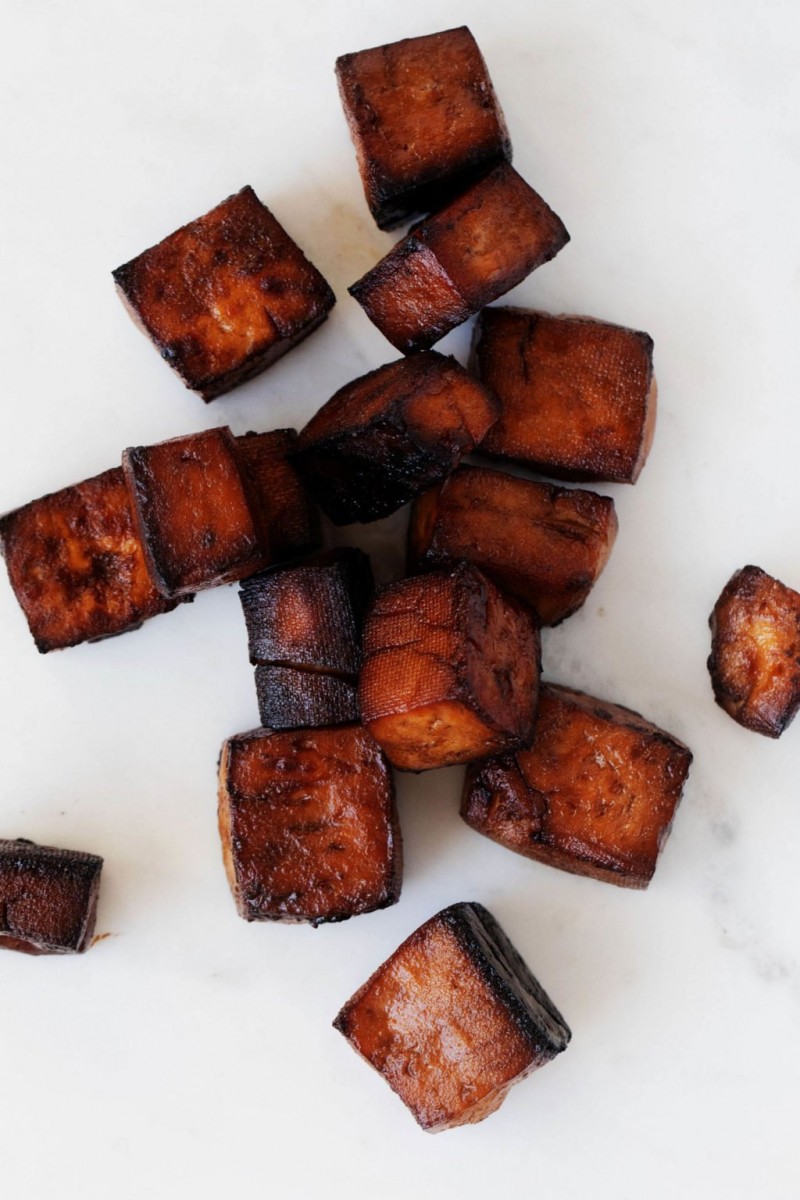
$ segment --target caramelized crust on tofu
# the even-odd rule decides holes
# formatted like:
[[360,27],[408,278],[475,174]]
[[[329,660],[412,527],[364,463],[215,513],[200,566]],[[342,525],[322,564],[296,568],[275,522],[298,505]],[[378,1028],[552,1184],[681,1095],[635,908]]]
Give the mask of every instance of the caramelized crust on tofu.
[[533,617],[516,602],[504,596],[479,570],[464,563],[454,568],[400,581],[380,591],[366,624],[359,698],[363,721],[395,767],[417,771],[471,761],[527,742],[532,734],[539,669],[539,636]]
[[716,701],[733,719],[746,728],[773,738],[779,737],[792,721],[800,705],[800,594],[755,566],[747,566],[732,576],[719,598],[710,618],[712,634],[712,651],[708,664]]
[[315,548],[321,541],[319,515],[308,495],[302,481],[289,456],[296,449],[297,433],[292,429],[278,429],[264,433],[249,433],[235,439],[241,470],[247,482],[262,543],[269,547],[271,557],[276,560],[293,557]]
[[367,202],[379,228],[390,229],[418,213],[435,210],[498,162],[511,159],[511,142],[483,57],[468,27],[462,27],[340,56],[335,65],[340,93],[356,152]]
[[336,524],[372,521],[388,515],[453,470],[462,457],[480,444],[496,417],[496,402],[487,390],[464,371],[455,360],[433,352],[426,352],[383,366],[341,388],[318,412],[301,433],[295,459],[313,495]]
[[93,935],[103,859],[94,855],[37,845],[25,839],[0,840],[0,947],[34,955],[80,953],[88,948]]
[[261,724],[275,730],[333,726],[356,723],[360,720],[356,680],[311,670],[269,665],[258,665],[255,670],[255,676]]
[[14,593],[26,616],[32,636],[41,653],[117,635],[139,627],[147,619],[176,607],[160,595],[149,573],[135,523],[130,497],[121,468],[117,468],[32,502],[0,518],[0,542]]
[[328,284],[249,186],[113,272],[119,290],[133,317],[188,386],[209,401],[264,370],[315,329],[324,320],[336,300]]
[[391,776],[383,755],[367,732],[356,725],[338,729],[320,729],[289,733],[258,730],[231,738],[223,746],[220,765],[219,822],[225,866],[239,913],[244,919],[320,923],[340,920],[394,904],[400,896],[403,855]]
[[135,503],[137,522],[152,575],[163,595],[171,598],[240,579],[264,567],[269,559],[259,541],[246,485],[239,468],[235,442],[227,426],[173,439],[151,446],[126,449],[123,456],[123,469]]
[[656,388],[652,362],[653,341],[647,334],[592,319],[573,316],[556,316],[507,308],[490,308],[483,312],[477,326],[474,358],[478,375],[500,400],[500,417],[481,447],[487,453],[520,461],[547,475],[565,480],[636,482],[652,444],[656,413]]
[[554,257],[570,239],[561,220],[511,166],[503,163],[435,215],[416,226],[376,266],[349,289],[369,317],[393,345],[406,354],[430,347],[451,330],[522,281],[529,273]]
[[418,499],[413,507],[409,532],[409,555],[411,569],[438,567],[463,559],[481,568],[500,588],[530,604],[542,624],[555,625],[581,607],[608,560],[618,530],[613,500],[587,491],[554,487],[479,468],[461,466],[442,484]]
[[563,1018],[490,913],[478,903],[457,903],[443,910],[417,929],[344,1006],[333,1023],[360,1055],[379,1072],[425,1130],[433,1132],[480,1121],[498,1109],[513,1085],[566,1049],[572,1035]]
[[461,814],[468,825],[493,840],[532,859],[575,873],[631,888],[646,888],[653,875],[660,852],[668,835],[692,759],[689,748],[632,711],[563,687],[549,685],[541,687],[533,741],[528,748],[476,765],[467,772]]

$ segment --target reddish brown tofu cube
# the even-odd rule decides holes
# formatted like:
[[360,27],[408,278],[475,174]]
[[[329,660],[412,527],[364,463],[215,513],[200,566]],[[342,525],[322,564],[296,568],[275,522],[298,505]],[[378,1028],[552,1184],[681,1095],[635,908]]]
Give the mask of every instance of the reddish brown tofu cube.
[[468,27],[462,27],[344,55],[335,63],[339,89],[355,148],[367,202],[379,228],[390,229],[419,213],[435,210],[497,163],[511,160],[511,142],[483,57]]
[[35,644],[41,653],[114,636],[139,627],[144,620],[176,607],[162,597],[151,578],[134,520],[133,508],[121,468],[117,468],[32,502],[0,518],[0,541],[12,587],[28,622]]
[[495,399],[453,359],[434,352],[426,352],[383,366],[341,388],[318,412],[301,433],[295,459],[313,495],[336,524],[372,521],[388,515],[451,472],[458,462],[481,442],[497,415]]
[[316,671],[269,665],[260,665],[255,668],[255,678],[261,724],[274,730],[324,727],[357,723],[360,719],[356,680]]
[[394,346],[405,354],[430,347],[450,331],[519,283],[535,269],[554,257],[570,239],[561,220],[511,166],[505,163],[474,184],[441,211],[417,225],[376,266],[349,289],[368,316]]
[[152,446],[128,448],[123,455],[123,468],[135,505],[138,526],[152,575],[164,596],[177,597],[220,584],[236,581],[266,566],[269,557],[258,536],[248,489],[239,467],[235,441],[227,427],[172,439]]
[[479,903],[457,903],[441,911],[416,930],[345,1005],[333,1023],[355,1050],[379,1073],[410,1110],[422,1129],[432,1132],[478,1122],[498,1109],[512,1086],[565,1050],[572,1036],[565,1021],[492,915]]
[[226,870],[239,913],[247,921],[264,920],[321,923],[341,920],[395,904],[401,891],[402,851],[391,776],[384,757],[368,733],[357,725],[343,728],[277,732],[262,729],[230,738],[223,746],[220,765],[219,824]]
[[549,685],[541,687],[534,737],[528,748],[475,765],[467,773],[461,815],[469,826],[493,840],[532,859],[574,873],[630,888],[646,888],[654,873],[660,852],[670,830],[692,759],[687,746],[630,710],[561,686]]
[[94,930],[103,859],[94,855],[38,845],[25,839],[0,840],[0,947],[34,955],[81,953],[90,945]]
[[734,573],[721,594],[711,615],[712,649],[708,664],[716,701],[733,719],[746,728],[777,739],[793,720],[800,705],[800,594],[752,564]]
[[461,563],[454,568],[400,581],[379,592],[366,624],[359,698],[363,721],[396,768],[418,771],[466,762],[526,743],[532,735],[539,673],[539,637],[533,616],[514,600],[506,597],[477,568]]
[[321,324],[336,301],[329,285],[248,185],[207,213],[112,272],[118,288],[133,317],[186,384],[208,402],[263,371]]
[[414,502],[409,533],[410,567],[424,570],[464,560],[474,563],[505,591],[527,602],[543,625],[557,624],[581,607],[608,560],[618,530],[614,501],[585,490],[559,488],[480,468],[461,466],[443,483]]
[[298,472],[288,456],[296,449],[297,433],[292,429],[279,429],[264,433],[249,433],[235,439],[241,468],[247,481],[262,542],[269,547],[271,559],[277,560],[297,556],[317,547],[321,541],[318,511],[311,501]]
[[653,341],[647,334],[585,317],[551,315],[508,308],[491,308],[483,312],[477,326],[474,358],[478,375],[500,400],[500,418],[489,433],[482,448],[489,454],[517,460],[548,476],[567,480],[635,483],[651,449],[656,417],[656,386],[653,371]]

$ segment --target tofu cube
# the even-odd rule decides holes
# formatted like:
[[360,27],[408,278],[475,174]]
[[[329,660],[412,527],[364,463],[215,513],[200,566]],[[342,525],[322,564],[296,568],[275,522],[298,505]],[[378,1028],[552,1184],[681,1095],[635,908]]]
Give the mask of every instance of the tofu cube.
[[297,435],[295,429],[279,429],[264,433],[249,433],[235,439],[240,465],[247,480],[262,541],[269,547],[271,558],[276,561],[297,556],[315,549],[321,541],[319,515],[306,490],[298,471],[290,460],[290,454],[296,449]]
[[103,860],[95,855],[37,845],[26,839],[0,840],[0,947],[34,955],[82,953],[89,947],[93,936]]
[[261,724],[273,730],[295,729],[311,727],[332,727],[338,725],[358,723],[360,719],[356,681],[345,677],[308,670],[272,665],[260,665],[255,668],[255,678]]
[[425,1131],[436,1132],[482,1120],[498,1109],[512,1086],[565,1050],[572,1035],[563,1018],[492,915],[479,903],[458,903],[444,909],[418,928],[350,999],[333,1023],[362,1057],[378,1071]]

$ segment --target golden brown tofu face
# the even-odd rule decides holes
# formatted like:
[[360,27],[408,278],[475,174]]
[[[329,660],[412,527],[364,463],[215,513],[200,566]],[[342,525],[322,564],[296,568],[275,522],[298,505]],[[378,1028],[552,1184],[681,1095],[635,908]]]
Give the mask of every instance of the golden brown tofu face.
[[24,839],[0,841],[0,949],[11,949],[34,955],[81,953],[88,948],[93,935],[103,860],[94,855],[37,845]]
[[340,56],[335,65],[340,93],[356,151],[368,206],[380,229],[390,229],[419,213],[437,209],[498,162],[511,159],[511,145],[502,111],[497,101],[483,57],[469,29],[462,27]]
[[564,480],[636,482],[652,445],[656,413],[656,389],[652,363],[653,341],[647,334],[588,318],[550,315],[507,308],[491,308],[483,312],[477,326],[474,359],[478,375],[497,396],[502,411],[481,448],[487,453],[520,461],[547,475]]
[[572,1037],[565,1021],[490,913],[479,904],[459,903],[441,911],[413,933],[342,1009],[333,1023],[362,1057],[375,1068],[410,1110],[423,1130],[434,1132],[482,1120],[500,1106],[511,1086],[564,1050]]
[[280,429],[260,434],[249,433],[235,439],[240,466],[248,484],[254,514],[262,543],[269,548],[270,557],[275,561],[300,555],[317,547],[321,541],[319,515],[306,490],[298,472],[289,457],[296,448],[297,434],[294,429]]
[[261,729],[231,738],[224,744],[220,764],[219,825],[226,869],[239,914],[248,921],[263,920],[320,923],[342,920],[394,904],[401,894],[402,852],[391,777],[386,761],[370,735],[358,725],[344,728],[278,732]]
[[630,888],[645,888],[653,876],[660,851],[668,835],[693,756],[685,745],[632,711],[563,687],[549,685],[541,687],[533,740],[529,747],[473,766],[466,778],[461,814],[468,825],[493,840],[532,859],[575,873]]
[[539,672],[539,637],[533,616],[514,600],[506,597],[476,568],[462,563],[456,567],[401,581],[380,591],[366,622],[359,696],[363,722],[396,768],[418,771],[466,762],[526,743],[532,734]]
[[522,281],[532,271],[554,257],[570,239],[561,220],[509,164],[501,164],[435,215],[419,224],[367,274],[349,289],[371,320],[395,347],[407,354],[430,347],[452,329]]
[[152,575],[164,596],[175,597],[240,579],[264,567],[269,559],[259,540],[246,487],[238,465],[235,443],[229,429],[223,427],[166,441],[153,446],[130,448],[123,455],[123,468],[135,505],[137,524]]
[[792,721],[800,705],[800,594],[754,566],[747,566],[734,574],[724,589],[711,615],[712,650],[708,666],[717,703],[743,727],[773,738],[779,737]]
[[519,598],[532,607],[542,625],[557,624],[581,607],[608,560],[618,530],[613,500],[584,490],[559,488],[480,468],[461,466],[442,484],[418,499],[413,507],[409,532],[410,569],[434,569],[463,559],[476,565],[504,591]]
[[32,502],[0,518],[0,540],[12,588],[25,615],[38,650],[43,653],[120,634],[140,626],[144,620],[176,607],[161,596],[149,572],[134,519],[133,507],[120,467]]
[[462,457],[481,443],[496,417],[496,403],[492,395],[451,358],[429,351],[384,366],[342,387],[312,419],[300,435],[295,460],[315,498],[336,524],[373,521],[390,514],[452,471]]
[[119,290],[134,317],[189,388],[211,400],[264,370],[323,322],[336,300],[327,283],[249,186],[245,187],[202,217],[185,226],[113,272]]

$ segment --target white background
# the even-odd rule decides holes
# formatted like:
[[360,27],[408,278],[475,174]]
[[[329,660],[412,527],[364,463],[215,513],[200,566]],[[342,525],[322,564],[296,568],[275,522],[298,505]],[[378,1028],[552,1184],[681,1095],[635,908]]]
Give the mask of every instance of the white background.
[[[796,4],[682,0],[355,3],[5,0],[0,68],[2,205],[0,511],[117,464],[121,448],[228,422],[236,432],[304,422],[341,383],[396,356],[344,290],[393,243],[369,220],[332,74],[336,54],[468,22],[484,51],[513,135],[516,165],[565,220],[573,242],[514,293],[515,302],[592,314],[648,330],[655,338],[661,407],[653,454],[636,488],[615,487],[621,530],[610,564],[583,612],[544,638],[547,676],[637,708],[687,741],[697,757],[671,839],[649,892],[631,893],[532,864],[474,835],[457,818],[459,771],[398,780],[408,868],[401,902],[393,909],[323,929],[246,925],[236,917],[223,873],[215,824],[215,763],[222,738],[258,723],[236,589],[221,589],[127,637],[40,658],[4,579],[0,581],[0,833],[98,852],[106,857],[98,930],[112,935],[80,959],[0,959],[0,1188],[3,1196],[100,1198],[266,1196],[482,1198],[497,1194],[602,1200],[796,1196],[800,881],[799,727],[776,744],[740,729],[713,705],[706,669],[708,611],[732,570],[751,561],[800,588],[800,474],[798,470],[798,25]],[[497,915],[573,1027],[568,1053],[512,1092],[501,1111],[483,1124],[430,1138],[329,1026],[341,1003],[420,921],[455,899],[480,899]],[[266,374],[209,407],[186,391],[129,321],[113,291],[110,270],[249,182],[328,277],[340,300],[327,326]],[[353,536],[381,553],[382,578],[401,571],[401,518]],[[469,332],[460,330],[440,346],[463,357]]]

